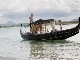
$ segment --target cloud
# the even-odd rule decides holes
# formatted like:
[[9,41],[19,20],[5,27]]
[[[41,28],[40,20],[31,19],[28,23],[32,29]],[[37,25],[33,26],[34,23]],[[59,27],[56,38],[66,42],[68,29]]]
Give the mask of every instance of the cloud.
[[7,20],[15,20],[15,21],[19,20],[23,20],[23,21],[27,19],[29,18],[27,17],[31,14],[29,13],[34,13],[35,16],[36,14],[36,18],[42,18],[40,17],[47,18],[54,18],[52,17],[56,18],[55,17],[59,18],[60,16],[60,18],[63,17],[67,17],[76,15],[76,17],[78,17],[80,12],[80,0],[33,0],[35,1],[31,0],[0,0],[0,19]]
[[0,9],[1,10],[6,10],[4,9],[10,10],[16,12],[18,12],[25,11],[25,10],[29,12],[30,11],[34,12],[42,10],[42,11],[45,10],[55,10],[53,11],[60,10],[58,11],[62,10],[69,9],[65,3],[61,3],[56,0],[52,1],[53,0],[48,1],[50,0],[41,0],[43,1],[39,0],[33,0],[35,1],[29,0],[4,0],[0,1],[0,6],[1,4]]

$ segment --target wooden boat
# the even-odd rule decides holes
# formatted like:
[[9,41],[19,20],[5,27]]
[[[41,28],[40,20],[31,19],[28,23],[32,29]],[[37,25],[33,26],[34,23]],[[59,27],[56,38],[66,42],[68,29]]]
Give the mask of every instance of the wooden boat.
[[[80,16],[78,20],[79,20],[79,24],[76,26],[70,29],[62,30],[62,26],[60,31],[54,30],[54,27],[52,31],[47,33],[46,31],[47,29],[46,28],[46,24],[50,23],[55,20],[53,19],[44,20],[40,19],[34,22],[33,23],[32,17],[33,19],[33,15],[31,15],[30,18],[30,25],[29,23],[30,28],[30,32],[24,33],[23,35],[21,28],[20,31],[21,36],[23,39],[34,40],[64,40],[75,35],[79,33],[80,21]],[[43,29],[42,25],[44,24],[45,26],[45,33],[41,33],[41,32]],[[39,34],[37,33],[39,30],[40,33]],[[60,25],[61,25],[61,24],[60,23]]]

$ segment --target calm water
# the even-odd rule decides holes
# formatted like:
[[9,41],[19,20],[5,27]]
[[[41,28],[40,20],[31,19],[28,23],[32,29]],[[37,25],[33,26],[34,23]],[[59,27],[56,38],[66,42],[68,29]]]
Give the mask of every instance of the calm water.
[[[28,40],[26,41],[22,39],[19,32],[20,28],[20,27],[16,27],[12,28],[0,28],[0,60],[80,60],[80,33],[73,37],[67,39],[63,41],[58,41],[60,40],[56,41],[30,41]],[[68,25],[67,28],[71,28],[72,27],[77,25]],[[21,28],[23,30],[29,31],[29,28]],[[63,26],[64,29],[67,27]]]

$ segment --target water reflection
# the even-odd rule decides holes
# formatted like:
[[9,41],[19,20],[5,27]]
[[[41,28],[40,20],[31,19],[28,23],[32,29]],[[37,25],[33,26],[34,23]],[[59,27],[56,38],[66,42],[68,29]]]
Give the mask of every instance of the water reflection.
[[29,60],[45,60],[43,59],[48,60],[58,60],[59,59],[57,54],[55,52],[55,44],[53,43],[67,43],[67,41],[62,42],[58,42],[61,40],[57,41],[32,41],[30,42],[30,46],[31,50],[30,51],[30,55]]
[[[29,45],[30,49],[30,54],[28,58],[28,60],[62,60],[75,59],[76,58],[75,54],[78,54],[76,53],[79,52],[79,48],[77,46],[76,48],[77,44],[76,45],[72,42],[70,42],[65,40],[61,40],[49,41],[51,40],[47,41],[36,41],[32,40],[28,40],[24,42],[29,42],[30,46]],[[73,52],[75,52],[76,51],[78,51],[74,54]],[[74,45],[75,45],[76,46],[74,46]],[[76,49],[77,49],[78,50],[76,50]],[[27,57],[27,56],[26,55],[26,57]],[[68,56],[68,57],[67,58],[67,56]],[[71,59],[71,57],[72,57],[72,58]],[[78,59],[79,58],[77,58],[77,59]]]

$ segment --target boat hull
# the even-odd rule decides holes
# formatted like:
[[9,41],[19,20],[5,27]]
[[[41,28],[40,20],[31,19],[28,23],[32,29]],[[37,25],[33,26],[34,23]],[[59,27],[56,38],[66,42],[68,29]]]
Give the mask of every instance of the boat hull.
[[74,28],[65,30],[53,32],[49,33],[41,34],[34,34],[26,33],[24,34],[20,33],[22,38],[28,40],[64,40],[79,33],[79,30],[77,26],[75,27]]

